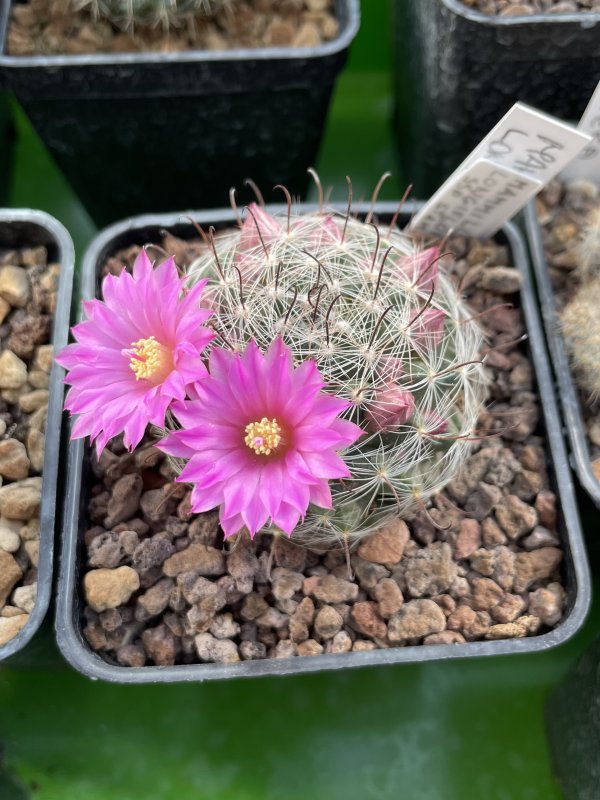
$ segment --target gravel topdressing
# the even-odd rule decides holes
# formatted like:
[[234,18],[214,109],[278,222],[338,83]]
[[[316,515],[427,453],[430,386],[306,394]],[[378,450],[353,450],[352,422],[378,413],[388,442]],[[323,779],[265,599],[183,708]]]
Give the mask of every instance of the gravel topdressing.
[[49,263],[46,247],[34,247],[0,253],[0,646],[12,639],[27,623],[36,601],[40,527],[39,514],[41,499],[49,380],[54,352],[50,343],[52,320],[56,305],[60,265]]
[[[343,550],[324,552],[303,548],[283,537],[241,535],[224,543],[216,512],[189,516],[189,487],[175,482],[170,465],[148,440],[130,455],[116,441],[99,460],[91,453],[91,493],[84,539],[81,590],[86,601],[81,625],[90,647],[112,663],[125,666],[164,665],[317,655],[419,644],[448,644],[529,636],[546,631],[560,622],[567,600],[561,573],[562,550],[557,530],[556,499],[551,486],[531,363],[517,338],[524,332],[518,305],[519,273],[510,266],[506,247],[456,238],[450,246],[458,258],[447,267],[462,279],[474,313],[508,301],[518,307],[498,306],[483,317],[493,349],[487,360],[491,380],[488,410],[481,417],[480,430],[499,435],[479,441],[463,472],[423,510],[410,519],[398,520],[364,541],[352,555],[350,575]],[[185,264],[202,245],[182,242],[168,235],[161,245]],[[118,272],[124,260],[130,266],[140,248],[130,248],[107,261],[106,271]]]
[[535,14],[567,14],[579,12],[600,12],[600,0],[461,0],[464,5],[486,14],[506,17],[511,16],[527,16]]

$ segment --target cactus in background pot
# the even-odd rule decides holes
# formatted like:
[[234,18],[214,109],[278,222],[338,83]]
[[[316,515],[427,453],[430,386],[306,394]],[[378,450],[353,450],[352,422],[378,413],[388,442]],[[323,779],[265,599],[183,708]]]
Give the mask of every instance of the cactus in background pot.
[[161,24],[166,28],[170,26],[178,26],[182,24],[193,15],[212,15],[231,4],[231,0],[74,0],[76,10],[88,7],[95,18],[105,18],[118,27],[126,29],[131,29],[140,24],[154,26]]
[[561,320],[563,331],[578,380],[584,390],[588,392],[593,402],[600,397],[600,215],[600,207],[590,211],[578,245],[578,265],[574,273],[582,283],[562,311]]

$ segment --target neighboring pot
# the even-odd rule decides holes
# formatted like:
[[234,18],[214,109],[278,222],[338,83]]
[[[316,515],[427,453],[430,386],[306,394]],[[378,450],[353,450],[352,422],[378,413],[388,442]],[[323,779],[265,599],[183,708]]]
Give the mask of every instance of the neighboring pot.
[[565,800],[591,800],[597,795],[600,782],[600,762],[597,755],[600,738],[600,716],[597,711],[600,704],[600,638],[596,638],[552,692],[547,702],[545,711],[546,723],[554,772]]
[[15,134],[9,97],[4,92],[0,91],[0,207],[8,205],[13,163],[13,147]]
[[[56,521],[60,511],[59,471],[60,438],[63,413],[64,386],[63,382],[64,370],[54,362],[50,375],[48,408],[42,481],[37,598],[29,620],[19,633],[0,648],[0,662],[22,651],[38,631],[48,609],[52,590],[54,544]],[[56,309],[54,315],[51,341],[56,351],[65,346],[68,340],[74,265],[74,247],[68,232],[58,221],[44,212],[32,210],[0,210],[0,249],[6,249],[41,246],[48,248],[49,259],[61,265]]]
[[522,101],[565,120],[578,121],[600,78],[600,52],[598,48],[600,12],[584,12],[503,17],[487,15],[468,7],[459,0],[394,0],[396,109],[395,122],[405,179],[414,183],[418,196],[430,196],[516,101]]
[[571,452],[571,459],[580,482],[600,509],[600,482],[592,470],[589,448],[578,392],[571,371],[570,361],[561,332],[561,325],[555,302],[554,293],[545,257],[541,231],[533,202],[525,209],[525,222],[536,280],[537,288],[548,345],[551,354]]
[[[125,683],[145,683],[189,681],[303,673],[343,668],[545,650],[570,638],[582,625],[590,603],[590,581],[584,547],[541,328],[533,293],[524,242],[516,228],[509,224],[498,235],[499,241],[508,245],[522,277],[521,303],[528,332],[528,342],[543,406],[549,457],[557,495],[561,499],[560,530],[564,552],[568,600],[564,620],[552,631],[532,638],[445,645],[409,646],[361,652],[251,661],[227,665],[215,663],[171,666],[125,667],[111,665],[91,650],[82,633],[83,599],[81,589],[83,543],[79,534],[88,527],[85,512],[87,504],[86,443],[80,439],[70,443],[69,448],[62,551],[56,623],[58,645],[66,659],[77,669],[90,677]],[[98,235],[87,250],[82,269],[82,300],[94,297],[99,289],[100,271],[108,256],[126,247],[158,240],[165,228],[175,236],[188,239],[197,237],[196,229],[179,214],[161,216],[143,216],[126,220],[109,228]],[[192,215],[203,226],[227,227],[235,224],[235,214],[228,208]],[[374,208],[379,219],[390,219],[397,207],[393,204],[381,203]],[[419,206],[408,203],[403,216],[405,222]],[[366,205],[353,209],[361,214],[369,211]]]
[[315,163],[335,79],[346,60],[348,48],[359,27],[359,0],[336,0],[336,14],[340,28],[338,38],[319,47],[242,49],[237,50],[43,56],[9,56],[4,53],[12,0],[0,0],[0,74],[25,110],[41,138],[96,223],[101,226],[136,212],[156,212],[176,208],[209,207],[249,176],[268,191],[276,184],[285,183],[293,193],[304,193],[308,184],[306,168]]

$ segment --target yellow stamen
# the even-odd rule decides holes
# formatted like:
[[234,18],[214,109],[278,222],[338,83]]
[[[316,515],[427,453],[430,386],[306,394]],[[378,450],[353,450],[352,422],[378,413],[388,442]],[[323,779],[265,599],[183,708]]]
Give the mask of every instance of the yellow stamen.
[[246,445],[258,454],[266,455],[270,455],[272,451],[277,449],[281,441],[281,429],[275,418],[270,421],[267,417],[263,417],[259,422],[252,422],[245,427],[246,436],[244,440]]
[[129,365],[138,380],[143,379],[158,383],[165,379],[173,368],[172,357],[168,350],[156,340],[153,335],[148,338],[141,339],[131,344]]

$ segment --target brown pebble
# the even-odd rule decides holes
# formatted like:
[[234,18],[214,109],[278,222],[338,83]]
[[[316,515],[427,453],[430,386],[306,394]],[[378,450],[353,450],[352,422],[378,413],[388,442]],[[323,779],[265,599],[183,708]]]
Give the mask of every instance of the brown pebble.
[[356,603],[352,606],[351,613],[352,626],[360,633],[374,639],[385,639],[387,632],[386,624],[380,616],[377,610],[377,605],[372,602],[366,601]]
[[403,520],[397,519],[365,540],[358,549],[358,556],[364,560],[382,564],[395,564],[400,561],[409,538],[409,529]]
[[388,637],[391,643],[398,643],[408,639],[422,638],[432,633],[439,633],[446,628],[446,619],[444,613],[434,601],[427,599],[420,599],[406,602],[399,612],[388,621]]
[[169,666],[175,663],[177,649],[176,640],[172,633],[166,625],[161,624],[156,627],[146,629],[142,634],[142,641],[146,652],[151,661],[158,666]]
[[343,620],[341,615],[336,610],[330,606],[323,606],[317,613],[314,622],[314,630],[317,637],[322,640],[332,639],[335,634],[339,632],[343,624]]
[[198,575],[207,576],[222,575],[226,572],[225,559],[221,551],[197,542],[190,544],[188,548],[173,555],[164,562],[163,571],[166,576],[173,577],[185,572],[193,572]]
[[344,580],[331,575],[327,575],[321,578],[317,578],[311,593],[316,599],[328,604],[345,602],[355,600],[358,594],[358,586],[350,581]]
[[313,639],[309,639],[304,641],[297,645],[297,656],[313,656],[322,654],[324,649],[320,643]]
[[481,543],[481,526],[477,520],[471,519],[463,519],[461,522],[458,536],[456,541],[455,552],[456,559],[463,559],[467,558],[477,550]]

